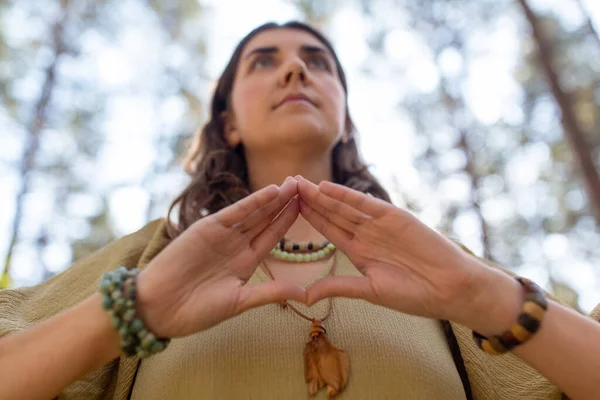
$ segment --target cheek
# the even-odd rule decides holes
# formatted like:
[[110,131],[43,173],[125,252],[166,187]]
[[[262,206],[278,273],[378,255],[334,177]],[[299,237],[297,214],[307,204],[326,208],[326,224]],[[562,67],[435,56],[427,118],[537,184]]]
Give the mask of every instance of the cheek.
[[331,114],[331,118],[335,120],[336,123],[343,125],[345,120],[346,108],[345,92],[339,83],[335,82],[334,84],[333,82],[324,86],[325,92],[328,96],[328,108]]
[[265,92],[259,82],[244,82],[243,84],[239,85],[234,89],[232,102],[235,115],[239,126],[250,128],[258,120],[263,118],[264,111],[261,111],[261,107],[267,101]]

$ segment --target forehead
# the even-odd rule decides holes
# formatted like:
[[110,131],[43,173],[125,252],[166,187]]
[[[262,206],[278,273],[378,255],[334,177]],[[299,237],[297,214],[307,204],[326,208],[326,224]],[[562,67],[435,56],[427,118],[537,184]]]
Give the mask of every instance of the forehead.
[[299,50],[301,46],[306,45],[321,47],[330,53],[326,46],[321,41],[311,34],[302,30],[286,28],[280,28],[276,29],[271,29],[260,33],[253,37],[246,45],[242,53],[242,57],[243,57],[254,49],[261,47],[274,46],[283,52],[290,51],[295,51]]

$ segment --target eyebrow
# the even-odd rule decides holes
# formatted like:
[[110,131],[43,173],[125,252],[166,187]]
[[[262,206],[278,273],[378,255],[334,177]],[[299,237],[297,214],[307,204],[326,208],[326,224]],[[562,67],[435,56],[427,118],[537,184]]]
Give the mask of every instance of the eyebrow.
[[[276,46],[267,46],[263,47],[259,47],[252,50],[243,58],[247,59],[257,54],[270,54],[277,53],[280,49]],[[327,50],[320,46],[310,45],[300,45],[300,52],[305,53],[313,54],[317,53],[328,54]]]

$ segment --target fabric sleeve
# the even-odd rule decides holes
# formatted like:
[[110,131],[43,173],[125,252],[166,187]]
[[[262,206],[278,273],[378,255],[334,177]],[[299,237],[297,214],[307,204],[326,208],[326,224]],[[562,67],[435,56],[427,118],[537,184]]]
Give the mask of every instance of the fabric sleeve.
[[[26,329],[79,303],[94,293],[99,279],[101,275],[122,265],[131,268],[136,267],[142,255],[158,226],[156,221],[147,225],[136,233],[126,236],[79,260],[63,272],[36,286],[11,290],[0,290],[0,338]],[[119,358],[87,374],[86,376],[67,387],[59,397],[61,399],[112,399],[120,362]]]
[[[472,390],[474,399],[479,400],[556,400],[568,399],[563,394],[560,389],[551,383],[536,370],[519,358],[511,353],[499,356],[489,355],[478,348],[472,338],[472,332],[468,327],[453,323],[452,324],[462,354]],[[512,276],[515,274],[490,261],[477,257],[489,266],[499,269]],[[587,316],[600,323],[600,304]],[[549,298],[567,307],[565,303],[550,294],[546,293]],[[470,250],[461,244],[457,243],[464,250],[476,257]]]

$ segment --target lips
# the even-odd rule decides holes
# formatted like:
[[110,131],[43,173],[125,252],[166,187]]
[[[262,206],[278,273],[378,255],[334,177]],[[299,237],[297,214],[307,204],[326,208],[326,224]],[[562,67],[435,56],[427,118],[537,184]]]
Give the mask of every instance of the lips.
[[277,108],[286,103],[291,102],[296,102],[303,101],[307,102],[316,107],[316,104],[307,96],[301,93],[292,93],[287,95],[282,99],[282,100],[278,102],[274,108]]

